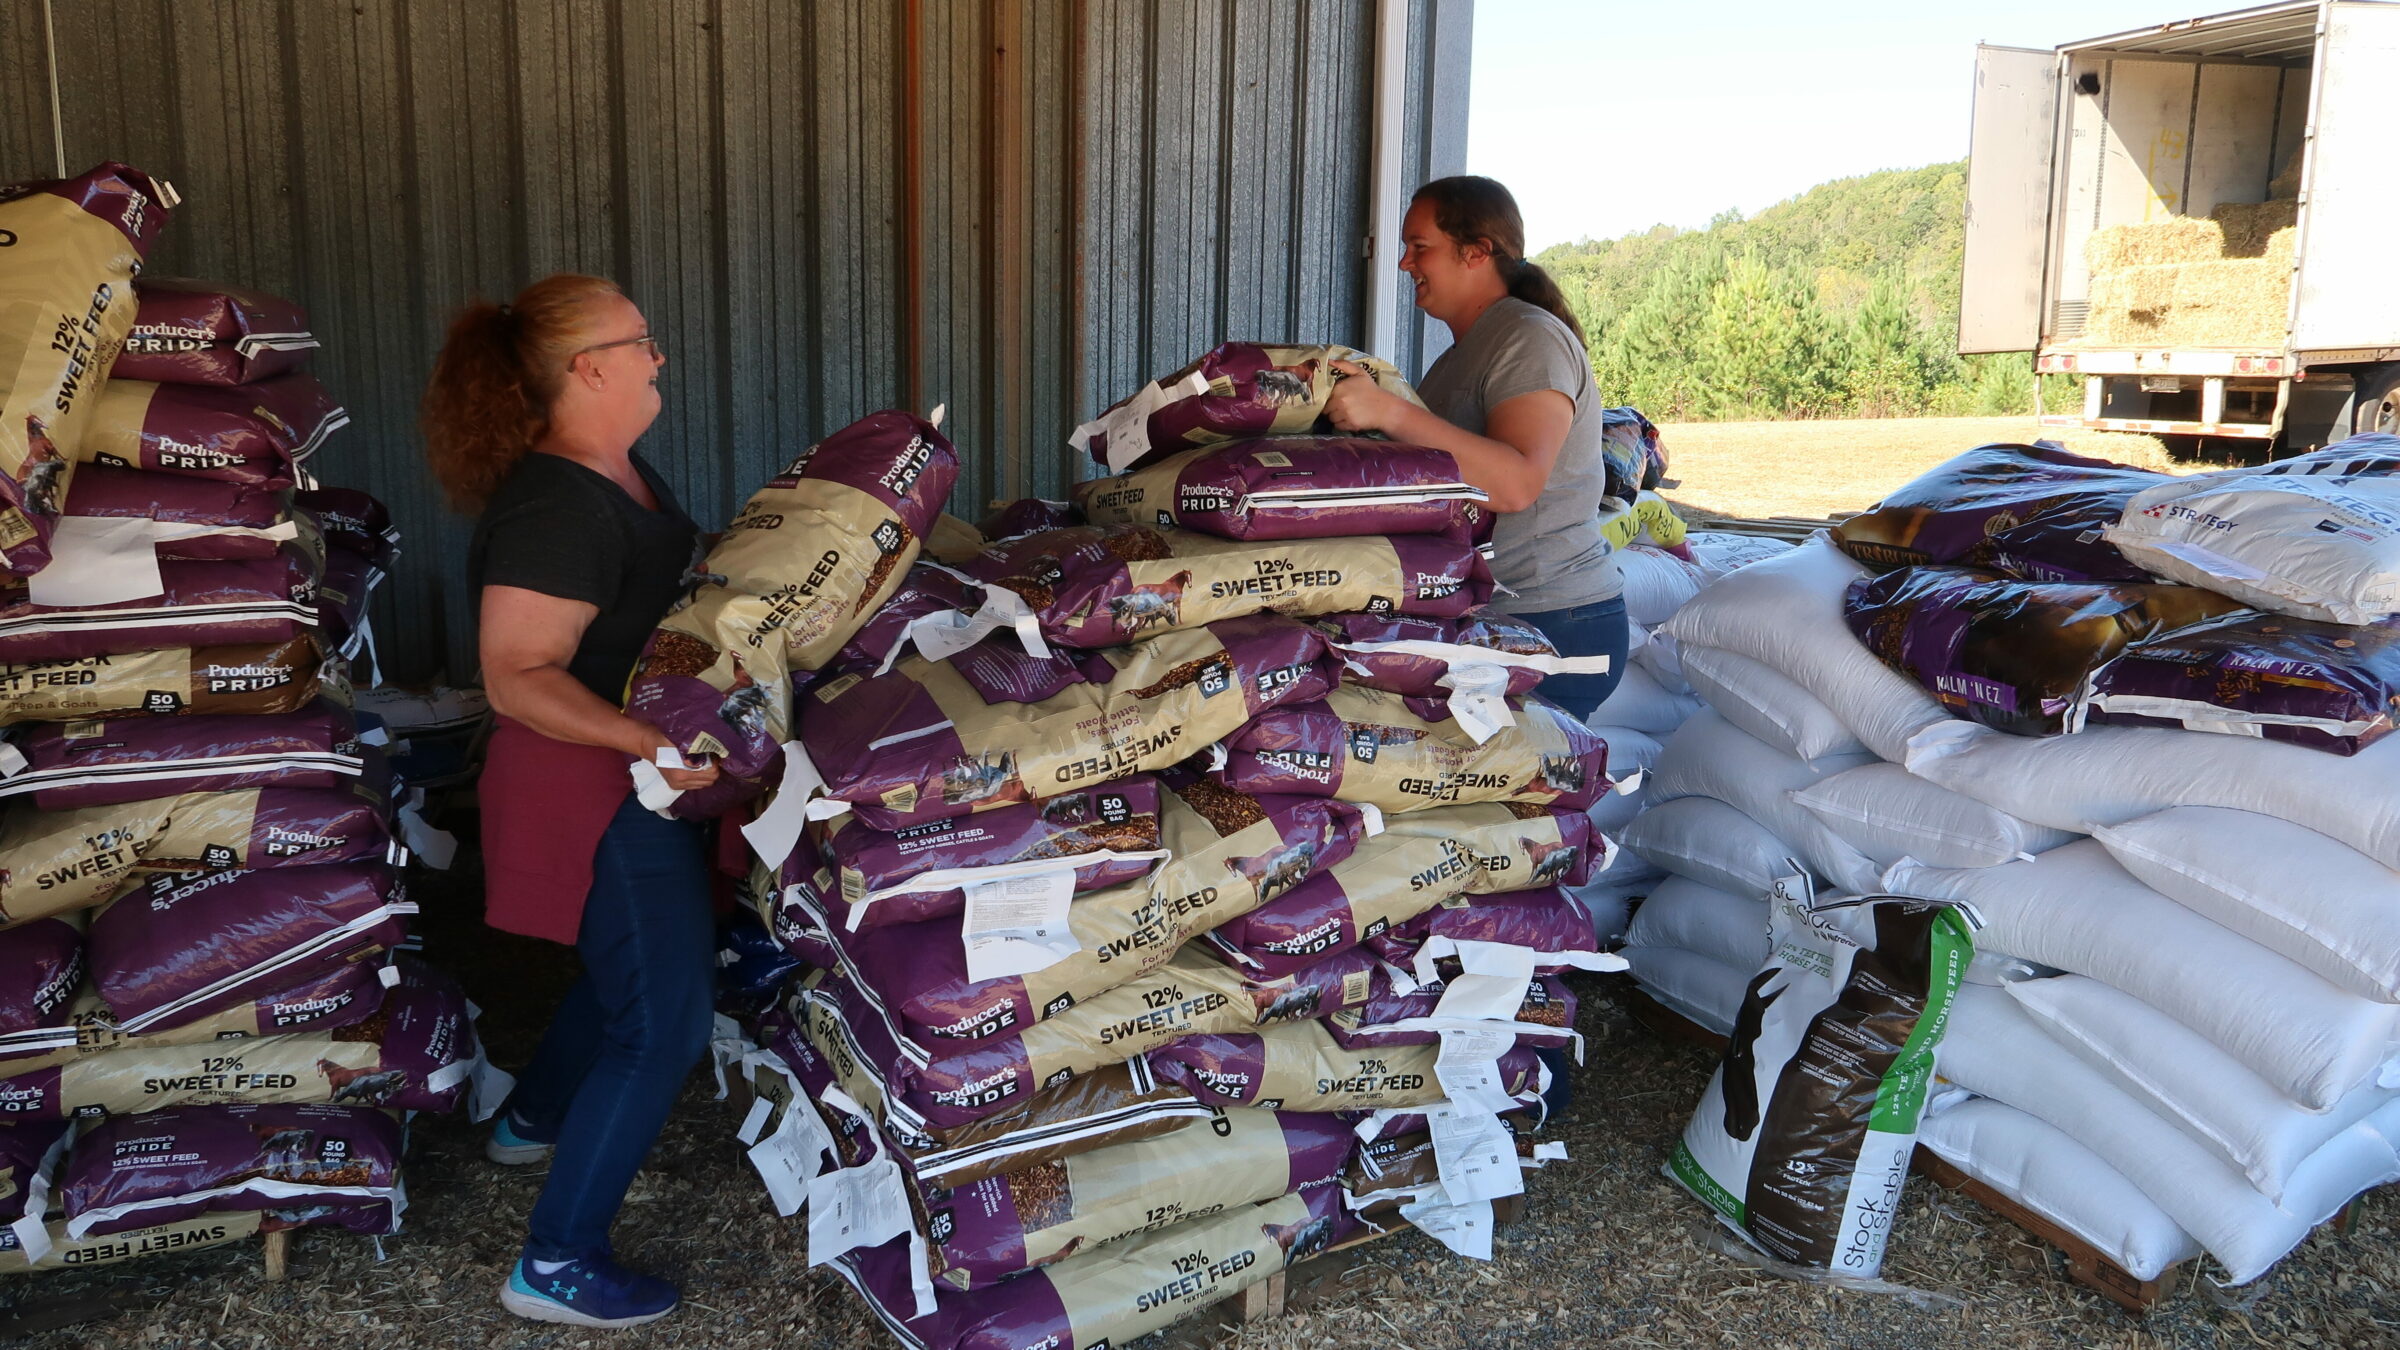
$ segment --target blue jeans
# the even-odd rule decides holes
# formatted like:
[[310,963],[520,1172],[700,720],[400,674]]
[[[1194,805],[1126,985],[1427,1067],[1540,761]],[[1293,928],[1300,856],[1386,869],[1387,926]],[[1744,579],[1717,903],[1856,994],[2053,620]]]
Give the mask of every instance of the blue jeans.
[[596,849],[593,884],[580,924],[577,947],[585,972],[568,992],[508,1103],[521,1135],[556,1143],[550,1171],[531,1216],[527,1253],[537,1260],[563,1260],[609,1251],[608,1235],[627,1188],[655,1141],[689,1071],[705,1051],[711,1031],[714,931],[704,825],[658,817],[628,795]]
[[1562,655],[1580,657],[1604,655],[1610,658],[1610,668],[1606,674],[1571,674],[1546,677],[1537,692],[1584,722],[1611,695],[1623,677],[1629,646],[1629,632],[1624,601],[1619,597],[1562,610],[1514,614],[1510,617],[1540,628]]

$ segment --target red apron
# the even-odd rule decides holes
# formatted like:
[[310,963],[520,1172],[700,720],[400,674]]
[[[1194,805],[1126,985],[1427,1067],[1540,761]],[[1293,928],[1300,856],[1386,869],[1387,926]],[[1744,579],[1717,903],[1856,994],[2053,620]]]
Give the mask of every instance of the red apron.
[[629,757],[620,750],[561,742],[542,735],[509,717],[499,716],[490,740],[478,787],[485,863],[487,923],[501,930],[574,945],[591,885],[597,846],[615,814],[632,790]]

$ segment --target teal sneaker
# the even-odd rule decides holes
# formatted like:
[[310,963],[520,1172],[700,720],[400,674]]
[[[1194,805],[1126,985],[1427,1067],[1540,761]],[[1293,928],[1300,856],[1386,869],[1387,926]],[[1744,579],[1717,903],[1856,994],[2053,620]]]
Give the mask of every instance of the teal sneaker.
[[489,1161],[506,1166],[528,1165],[546,1161],[555,1149],[553,1144],[528,1138],[517,1131],[513,1115],[504,1112],[497,1119],[484,1147],[485,1156]]
[[500,1302],[510,1313],[533,1321],[603,1329],[642,1325],[668,1316],[680,1302],[679,1291],[669,1282],[629,1271],[604,1254],[556,1264],[558,1268],[543,1272],[530,1257],[520,1257],[501,1293]]

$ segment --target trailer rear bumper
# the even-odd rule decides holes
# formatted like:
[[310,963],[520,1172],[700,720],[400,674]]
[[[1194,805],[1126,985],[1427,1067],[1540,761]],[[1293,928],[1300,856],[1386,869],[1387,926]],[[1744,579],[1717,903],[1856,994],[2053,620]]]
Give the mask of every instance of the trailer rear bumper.
[[2128,418],[2088,418],[2064,415],[2044,415],[2039,420],[2041,425],[2049,427],[2131,432],[2156,435],[2179,435],[2272,440],[2278,429],[2270,424],[2156,420]]

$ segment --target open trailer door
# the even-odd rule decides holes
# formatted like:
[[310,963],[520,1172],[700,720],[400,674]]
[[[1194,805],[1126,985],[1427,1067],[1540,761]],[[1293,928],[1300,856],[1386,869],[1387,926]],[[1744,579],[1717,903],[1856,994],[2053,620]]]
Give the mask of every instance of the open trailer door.
[[2400,253],[2394,249],[2394,220],[2400,220],[2400,174],[2393,173],[2393,137],[2400,115],[2400,4],[2338,3],[2329,5],[2319,42],[2305,167],[2293,347],[2303,352],[2400,346]]
[[1963,354],[2035,350],[2040,341],[2045,249],[2050,226],[2058,59],[2053,51],[1982,45],[1978,46],[1969,162],[1958,351]]

